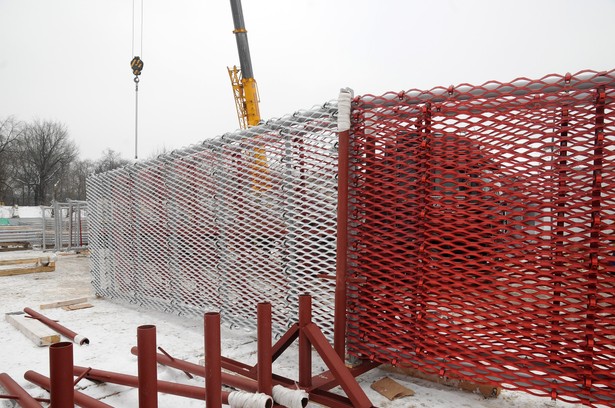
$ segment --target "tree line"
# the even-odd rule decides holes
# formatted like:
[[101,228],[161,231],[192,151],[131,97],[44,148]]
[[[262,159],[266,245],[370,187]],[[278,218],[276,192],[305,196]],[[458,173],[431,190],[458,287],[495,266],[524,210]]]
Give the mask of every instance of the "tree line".
[[110,149],[106,149],[98,160],[80,160],[78,147],[70,137],[67,127],[60,122],[36,119],[31,122],[18,121],[13,115],[5,118],[0,118],[0,202],[4,205],[50,205],[53,201],[86,200],[86,179],[88,175],[114,169],[130,163],[128,159],[123,159],[120,154]]

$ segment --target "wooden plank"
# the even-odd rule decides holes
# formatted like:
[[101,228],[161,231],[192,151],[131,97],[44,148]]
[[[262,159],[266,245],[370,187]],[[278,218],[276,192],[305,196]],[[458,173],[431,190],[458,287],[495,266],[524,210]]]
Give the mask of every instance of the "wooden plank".
[[87,302],[88,298],[79,298],[75,299],[67,300],[63,301],[59,301],[40,305],[40,309],[45,309],[58,308],[60,307],[74,305]]
[[0,269],[0,276],[10,276],[26,274],[44,272],[51,272],[55,271],[55,264],[53,262],[46,266],[37,266],[24,268],[4,269]]
[[486,398],[497,398],[502,390],[497,384],[481,384],[467,380],[463,380],[451,375],[447,376],[440,376],[436,374],[427,374],[413,367],[401,365],[396,366],[386,365],[382,365],[383,369],[390,372],[402,374],[444,385],[454,388],[473,393],[479,393]]
[[93,307],[93,305],[88,303],[83,303],[81,304],[71,305],[62,307],[63,310],[70,311],[79,310]]
[[55,343],[60,342],[60,335],[47,326],[36,319],[28,318],[26,314],[20,311],[20,312],[5,313],[5,318],[8,322],[32,341],[36,345],[40,347],[47,346]]
[[10,259],[0,260],[0,266],[12,265],[29,264],[39,264],[40,260],[39,258],[28,258],[26,259]]

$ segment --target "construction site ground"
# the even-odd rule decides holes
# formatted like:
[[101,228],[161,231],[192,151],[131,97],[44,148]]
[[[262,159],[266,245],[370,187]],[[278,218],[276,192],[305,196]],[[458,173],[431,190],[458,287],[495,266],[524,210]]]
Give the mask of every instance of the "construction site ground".
[[[22,311],[26,306],[39,311],[40,305],[84,297],[93,307],[77,310],[65,310],[61,308],[44,309],[42,313],[90,340],[90,345],[74,346],[74,364],[99,369],[137,375],[137,358],[130,353],[131,347],[136,345],[137,326],[148,324],[157,325],[157,344],[174,357],[197,363],[204,358],[203,319],[170,315],[143,309],[136,305],[120,304],[96,297],[90,284],[89,258],[86,254],[57,254],[56,271],[0,277],[0,312],[7,313]],[[519,392],[503,390],[498,398],[485,399],[482,395],[470,393],[427,381],[376,369],[358,378],[359,382],[375,406],[385,408],[433,408],[466,407],[506,408],[581,407],[576,405]],[[6,372],[31,394],[36,397],[48,398],[47,392],[23,379],[24,373],[30,369],[49,376],[49,356],[47,347],[39,347],[8,323],[3,316],[0,322],[0,372]],[[248,364],[256,363],[256,332],[222,326],[222,354]],[[138,407],[138,393],[136,389],[110,384],[97,384],[88,380],[81,380],[76,387],[80,391],[115,407]],[[414,395],[391,401],[370,388],[372,383],[387,376],[414,391]],[[297,379],[297,360],[296,347],[292,347],[274,363],[274,373]],[[202,386],[205,380],[196,376],[190,380],[183,372],[159,365],[158,379]],[[169,395],[159,394],[159,407],[202,407],[205,402]],[[49,253],[33,251],[0,252],[0,260],[44,256]],[[325,366],[315,355],[313,373],[325,371]],[[0,407],[15,407],[14,402],[0,399]],[[309,407],[320,406],[311,402]]]

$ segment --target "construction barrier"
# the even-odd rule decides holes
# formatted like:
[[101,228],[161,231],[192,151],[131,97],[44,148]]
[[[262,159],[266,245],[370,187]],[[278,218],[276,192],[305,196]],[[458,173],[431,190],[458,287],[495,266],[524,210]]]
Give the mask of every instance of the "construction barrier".
[[504,387],[596,407],[615,407],[615,110],[615,71],[600,73],[586,71],[573,75],[550,75],[538,80],[519,79],[509,83],[490,82],[478,87],[469,85],[357,97],[353,102],[350,163],[348,309],[348,347],[352,356],[418,369],[428,373],[500,385]]

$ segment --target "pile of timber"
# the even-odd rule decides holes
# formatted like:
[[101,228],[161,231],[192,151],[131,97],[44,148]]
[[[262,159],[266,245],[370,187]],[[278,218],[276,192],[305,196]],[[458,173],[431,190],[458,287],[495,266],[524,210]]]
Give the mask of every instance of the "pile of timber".
[[51,256],[43,256],[41,257],[20,258],[0,260],[0,276],[9,276],[34,273],[43,272],[50,272],[55,271],[55,257]]

